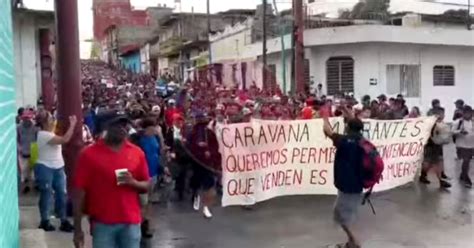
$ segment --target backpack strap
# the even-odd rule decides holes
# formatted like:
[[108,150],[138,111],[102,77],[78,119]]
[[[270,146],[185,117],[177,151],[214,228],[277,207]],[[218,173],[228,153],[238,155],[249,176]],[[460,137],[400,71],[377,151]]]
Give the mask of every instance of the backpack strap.
[[457,130],[460,130],[463,125],[464,120],[461,118],[459,121],[457,128]]

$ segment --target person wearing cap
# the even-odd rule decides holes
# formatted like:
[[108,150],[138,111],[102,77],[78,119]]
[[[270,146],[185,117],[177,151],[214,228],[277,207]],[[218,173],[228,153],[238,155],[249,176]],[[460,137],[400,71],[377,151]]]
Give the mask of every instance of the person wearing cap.
[[383,94],[382,94],[377,97],[378,101],[378,108],[377,113],[385,113],[390,107],[388,103],[387,102],[387,96]]
[[[199,211],[202,204],[202,212],[205,218],[212,218],[211,208],[214,200],[216,182],[214,174],[211,170],[214,170],[214,161],[210,150],[217,150],[217,142],[212,142],[213,134],[211,130],[207,127],[209,122],[207,116],[203,113],[198,113],[195,117],[195,124],[192,129],[191,134],[187,143],[188,153],[189,151],[191,166],[193,171],[193,175],[190,181],[190,186],[193,193],[193,207],[195,211]],[[214,136],[214,141],[217,141]]]
[[175,115],[180,113],[180,111],[176,106],[176,100],[172,99],[168,100],[168,105],[166,110],[165,111],[165,122],[168,127],[172,127],[173,125],[173,118]]
[[34,117],[34,112],[27,110],[22,112],[20,119],[21,120],[17,128],[18,139],[20,154],[21,175],[22,175],[21,181],[24,185],[23,192],[25,194],[29,192],[31,188],[31,169],[33,165],[30,162],[31,152],[31,148],[32,144],[36,141],[37,132],[40,130],[35,126],[33,121]]
[[463,116],[463,108],[465,104],[463,100],[462,99],[458,99],[454,104],[455,104],[455,109],[453,117],[453,121],[455,121],[462,118]]
[[170,144],[172,152],[169,155],[171,161],[173,165],[172,166],[175,170],[174,175],[175,173],[175,190],[178,196],[178,200],[181,201],[184,199],[186,186],[186,182],[189,166],[189,156],[187,155],[186,146],[187,142],[185,130],[185,120],[183,116],[179,113],[175,113],[172,118],[172,126],[170,129],[171,131],[172,141]]
[[442,108],[436,108],[431,112],[436,118],[436,122],[431,131],[431,135],[424,150],[424,158],[423,165],[420,177],[419,182],[423,184],[431,184],[427,177],[429,171],[434,170],[439,181],[440,187],[446,189],[451,187],[451,184],[447,180],[448,178],[444,175],[443,164],[443,144],[445,144],[445,141],[439,139],[446,136],[445,134],[450,132],[449,128],[444,128],[448,126],[443,122],[445,114],[445,110]]
[[40,228],[47,232],[56,230],[50,222],[50,213],[51,199],[54,190],[55,204],[55,210],[61,222],[60,230],[66,232],[73,232],[73,227],[67,219],[66,212],[66,203],[67,199],[66,186],[66,177],[64,169],[65,164],[62,152],[62,145],[68,143],[71,139],[77,123],[77,119],[74,115],[69,117],[69,126],[66,132],[63,136],[59,136],[54,133],[55,125],[55,120],[50,112],[45,112],[38,117],[38,123],[41,129],[37,134],[38,157],[35,169],[36,182],[39,188],[40,193],[39,206],[41,221]]
[[472,188],[472,183],[471,179],[469,175],[470,167],[470,162],[474,154],[474,128],[472,120],[473,116],[473,111],[471,107],[466,104],[463,108],[463,117],[453,123],[452,128],[452,132],[456,139],[455,146],[456,144],[457,153],[459,158],[462,162],[462,168],[460,177],[460,181],[468,188]]
[[91,229],[93,248],[140,248],[141,232],[140,225],[142,221],[141,208],[138,195],[149,192],[150,185],[147,161],[144,152],[127,140],[128,135],[127,126],[131,120],[124,116],[115,116],[105,125],[105,137],[92,145],[87,147],[79,154],[73,179],[74,194],[73,198],[74,220],[75,227],[74,240],[75,247],[84,248],[84,234],[82,226],[83,215],[88,215],[91,223]]
[[154,203],[152,198],[154,193],[155,188],[161,175],[164,171],[163,164],[161,164],[162,151],[165,147],[164,143],[164,139],[160,128],[153,117],[144,118],[140,123],[140,130],[131,136],[130,139],[133,143],[139,146],[145,154],[148,166],[148,170],[150,178],[151,188],[147,194],[141,194],[140,197],[142,208],[142,212],[143,220],[141,226],[142,236],[145,238],[151,238],[153,235],[151,231],[150,224],[151,203]]
[[359,144],[361,139],[363,139],[362,132],[364,126],[361,120],[354,117],[350,110],[344,106],[341,106],[344,116],[347,120],[347,133],[343,135],[334,133],[328,118],[330,113],[324,111],[321,113],[324,121],[323,130],[326,136],[332,140],[336,149],[334,164],[334,184],[338,191],[333,216],[335,222],[341,226],[348,238],[347,243],[338,245],[337,247],[352,247],[356,248],[361,247],[358,238],[355,236],[353,226],[359,207],[362,201],[363,183],[362,174],[363,176],[362,167],[364,155],[364,150]]
[[442,108],[441,104],[439,99],[433,99],[431,103],[431,108],[427,113],[428,116],[433,116],[433,113],[432,112],[436,109]]

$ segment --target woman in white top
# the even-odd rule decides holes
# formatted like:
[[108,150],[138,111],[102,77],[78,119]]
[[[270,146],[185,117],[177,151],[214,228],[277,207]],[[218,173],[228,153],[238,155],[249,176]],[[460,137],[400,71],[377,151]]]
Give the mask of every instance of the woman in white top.
[[40,192],[39,208],[40,212],[41,220],[40,228],[46,231],[54,231],[55,227],[50,223],[49,218],[52,192],[54,189],[55,203],[55,211],[61,221],[60,230],[66,232],[73,232],[73,226],[67,221],[66,214],[66,176],[64,170],[64,160],[62,154],[62,145],[69,142],[73,134],[77,121],[75,116],[69,117],[69,127],[64,136],[59,136],[54,133],[55,123],[54,117],[49,113],[45,112],[39,119],[39,124],[41,128],[37,135],[38,153],[37,163],[35,167],[35,173],[37,182]]

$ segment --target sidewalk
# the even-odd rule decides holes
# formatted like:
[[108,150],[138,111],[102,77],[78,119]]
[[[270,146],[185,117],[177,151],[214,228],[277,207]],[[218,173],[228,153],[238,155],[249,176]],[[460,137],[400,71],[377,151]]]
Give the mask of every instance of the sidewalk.
[[[45,232],[38,228],[40,218],[38,208],[37,206],[38,198],[37,194],[30,192],[27,196],[21,195],[20,198],[20,228],[21,248],[74,248],[72,240],[73,238],[73,233],[65,233],[57,231],[51,232]],[[52,224],[58,228],[60,223],[58,219],[52,219]],[[86,240],[86,247],[92,247],[90,241],[91,240]]]

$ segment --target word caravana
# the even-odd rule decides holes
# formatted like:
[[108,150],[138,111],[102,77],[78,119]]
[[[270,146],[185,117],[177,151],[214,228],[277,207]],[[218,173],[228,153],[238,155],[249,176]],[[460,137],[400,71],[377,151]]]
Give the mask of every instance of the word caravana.
[[297,123],[299,124],[281,125],[283,124],[269,125],[262,125],[258,128],[254,128],[249,126],[242,128],[236,128],[232,129],[227,127],[222,128],[220,132],[221,144],[227,148],[233,148],[273,144],[297,142],[306,142],[310,139],[308,123]]

